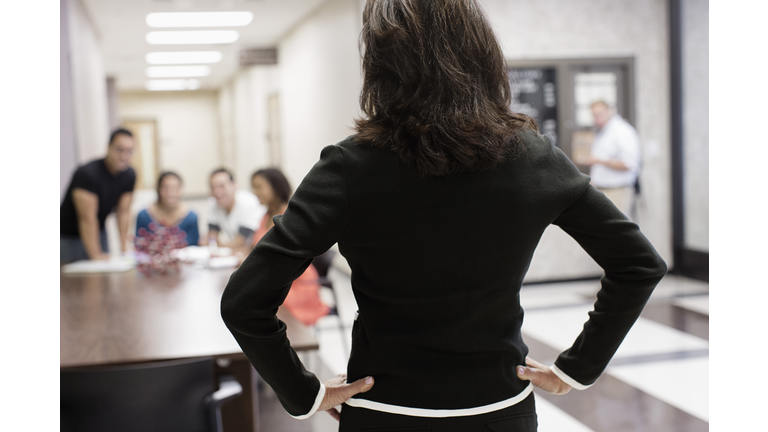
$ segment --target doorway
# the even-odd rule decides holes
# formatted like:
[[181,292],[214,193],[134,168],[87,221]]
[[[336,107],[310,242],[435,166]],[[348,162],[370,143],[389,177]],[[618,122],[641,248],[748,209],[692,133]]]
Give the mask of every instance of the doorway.
[[131,165],[137,174],[135,189],[145,189],[154,190],[159,173],[159,155],[157,141],[157,122],[154,120],[125,120],[122,127],[132,132],[134,136],[135,146],[131,161]]
[[583,172],[588,172],[588,167],[578,163],[582,156],[589,154],[594,136],[594,128],[590,105],[597,100],[603,100],[631,124],[635,126],[634,95],[634,58],[629,58],[590,59],[507,60],[510,84],[513,96],[510,108],[514,111],[528,114],[536,120],[541,133],[548,136]]

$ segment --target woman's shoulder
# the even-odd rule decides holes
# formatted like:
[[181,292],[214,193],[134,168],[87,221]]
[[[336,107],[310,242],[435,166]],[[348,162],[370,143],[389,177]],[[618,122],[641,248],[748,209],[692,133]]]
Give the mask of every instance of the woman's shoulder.
[[571,187],[579,188],[589,183],[589,177],[581,173],[568,156],[557,146],[555,141],[548,136],[532,130],[522,130],[518,136],[525,148],[521,156],[512,162],[516,170],[521,170],[528,175],[535,176],[545,179],[560,179]]
[[185,222],[196,222],[198,218],[197,214],[191,209],[189,209],[182,221]]
[[356,134],[348,136],[334,145],[335,146],[349,151],[357,148],[361,146],[368,147],[365,143],[359,141]]
[[551,153],[555,146],[550,137],[546,135],[541,134],[537,131],[528,129],[523,129],[518,134],[519,139],[525,148],[526,153],[529,153],[529,156],[545,156]]
[[[380,153],[381,150],[385,150],[380,147],[375,147],[369,143],[358,139],[357,135],[353,134],[333,145],[327,147],[335,148],[339,149],[338,153],[346,157],[349,156],[356,157],[373,154]],[[387,153],[392,153],[388,151]]]
[[149,225],[153,220],[148,211],[149,210],[145,208],[140,211],[137,215],[136,220],[136,231],[138,236],[139,229],[142,228],[149,230]]
[[564,165],[568,166],[572,164],[568,157],[556,144],[554,140],[547,135],[531,130],[527,130],[520,131],[518,137],[524,147],[524,151],[521,159],[538,169],[542,169],[548,167],[555,169],[562,169]]
[[140,221],[146,220],[150,221],[151,220],[151,216],[149,212],[149,208],[143,208],[137,215],[137,220]]
[[367,142],[358,139],[357,135],[350,135],[343,140],[333,145],[327,146],[323,151],[322,158],[326,158],[337,162],[346,167],[352,167],[363,172],[378,167],[387,166],[398,161],[395,152],[386,147],[376,147]]

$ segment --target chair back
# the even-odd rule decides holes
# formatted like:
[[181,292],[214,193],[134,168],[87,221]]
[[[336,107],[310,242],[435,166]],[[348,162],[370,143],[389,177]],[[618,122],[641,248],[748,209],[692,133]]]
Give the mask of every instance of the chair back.
[[117,432],[140,431],[189,432],[210,430],[211,420],[205,405],[205,398],[215,391],[214,367],[212,358],[170,361],[97,368],[60,370],[61,431],[108,431]]

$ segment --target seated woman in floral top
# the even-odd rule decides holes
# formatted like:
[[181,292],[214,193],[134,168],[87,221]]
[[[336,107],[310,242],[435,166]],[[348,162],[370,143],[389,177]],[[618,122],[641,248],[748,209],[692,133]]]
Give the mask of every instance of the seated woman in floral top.
[[157,187],[158,201],[138,214],[136,224],[136,236],[140,236],[140,229],[143,228],[147,231],[151,231],[150,223],[154,222],[159,225],[166,226],[176,226],[186,234],[187,245],[198,245],[199,239],[198,217],[185,203],[181,202],[182,190],[182,181],[178,174],[169,171],[161,173],[158,179]]

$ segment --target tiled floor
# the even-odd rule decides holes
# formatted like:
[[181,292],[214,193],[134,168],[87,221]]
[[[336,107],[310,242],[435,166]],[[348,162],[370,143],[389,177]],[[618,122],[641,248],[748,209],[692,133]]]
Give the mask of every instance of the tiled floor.
[[[642,432],[696,432],[709,430],[709,315],[709,284],[668,274],[655,291],[640,319],[630,332],[606,371],[596,384],[585,391],[572,391],[564,396],[553,396],[536,390],[539,432]],[[531,356],[550,365],[560,352],[569,346],[579,332],[599,288],[599,280],[566,283],[525,285],[521,293],[521,301],[526,312],[523,333]],[[301,354],[305,364],[323,380],[345,371],[350,341],[349,333],[356,308],[348,276],[333,270],[330,276],[334,282],[338,301],[339,316],[324,317],[315,327],[320,345],[319,352]],[[267,385],[261,387],[261,431],[337,431],[337,424],[328,414],[320,413],[305,421],[294,420],[284,412]]]

